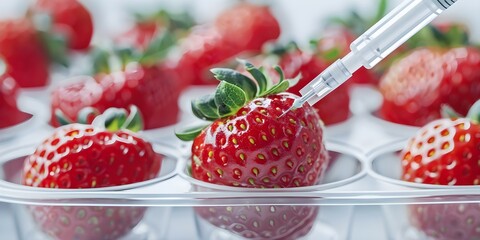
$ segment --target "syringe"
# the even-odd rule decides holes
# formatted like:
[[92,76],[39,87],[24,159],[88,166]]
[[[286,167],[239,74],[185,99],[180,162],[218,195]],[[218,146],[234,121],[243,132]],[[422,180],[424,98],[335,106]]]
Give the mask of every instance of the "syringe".
[[336,61],[314,79],[310,83],[300,90],[302,96],[296,99],[290,109],[299,108],[306,102],[313,105],[351,77],[353,73],[363,66],[369,70],[382,60],[429,23],[458,0],[404,0],[401,4],[389,13],[357,39],[350,46],[351,52],[343,58]]

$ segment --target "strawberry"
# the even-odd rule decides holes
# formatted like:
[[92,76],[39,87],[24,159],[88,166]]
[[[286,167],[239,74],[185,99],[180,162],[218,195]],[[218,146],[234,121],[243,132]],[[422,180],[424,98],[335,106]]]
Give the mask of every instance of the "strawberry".
[[43,49],[42,43],[32,22],[26,19],[19,19],[17,20],[4,20],[0,21],[0,58],[3,58],[7,66],[7,74],[16,80],[20,87],[39,87],[44,86],[47,84],[49,76],[49,61],[46,53]]
[[82,50],[89,48],[93,33],[93,21],[90,13],[78,0],[37,0],[30,10],[30,14],[46,13],[51,17],[53,26],[53,32],[60,34],[68,39],[68,45],[71,49]]
[[0,119],[0,128],[9,127],[20,123],[24,121],[30,117],[29,115],[25,113],[20,111],[17,107],[17,102],[18,92],[19,88],[15,80],[11,77],[5,74],[0,73],[0,116],[2,116]]
[[[443,118],[430,122],[419,130],[417,135],[413,136],[401,153],[402,165],[402,180],[418,183],[444,185],[478,185],[480,181],[480,169],[478,165],[480,138],[480,100],[474,104],[466,117],[459,117],[454,115],[450,118]],[[478,204],[456,204],[444,205],[419,205],[410,207],[410,215],[413,226],[435,239],[480,239],[480,234],[476,229],[478,224],[473,224],[474,219],[478,217]],[[450,114],[455,112],[450,108],[446,108]]]
[[[182,140],[193,140],[192,150],[191,173],[193,178],[209,183],[229,186],[251,188],[288,188],[314,185],[322,179],[329,160],[328,155],[323,143],[323,124],[313,108],[307,105],[280,115],[293,104],[294,95],[282,93],[292,82],[284,79],[282,69],[276,68],[280,77],[278,84],[271,84],[269,75],[245,61],[246,70],[255,78],[256,82],[237,71],[223,68],[211,69],[215,77],[221,81],[215,93],[192,102],[192,111],[200,118],[213,121],[210,125],[176,134]],[[253,206],[249,207],[230,207],[202,208],[196,209],[200,216],[215,226],[228,229],[235,233],[248,238],[293,239],[308,232],[316,216],[316,207],[295,208],[290,206],[276,208]]]
[[[100,61],[94,65],[100,70],[106,71],[98,74],[93,78],[87,78],[83,81],[56,88],[51,95],[52,99],[51,104],[51,123],[54,127],[61,125],[56,115],[60,115],[71,122],[75,122],[81,109],[88,107],[93,107],[102,112],[111,107],[126,108],[130,105],[136,105],[142,113],[145,125],[145,129],[157,128],[177,123],[179,110],[177,100],[181,90],[181,84],[176,72],[163,63],[157,63],[158,51],[153,49],[153,45],[159,44],[159,48],[163,49],[167,43],[162,43],[162,38],[156,39],[149,48],[139,56],[123,56],[125,59],[122,70],[118,71],[110,72],[107,66],[101,66]],[[148,55],[155,55],[151,57]]]
[[239,54],[250,52],[260,52],[262,47],[266,42],[277,39],[280,34],[280,25],[268,7],[255,5],[248,3],[241,3],[225,11],[219,15],[212,26],[200,26],[194,29],[191,34],[184,39],[180,47],[182,55],[178,62],[179,70],[187,83],[195,85],[210,84],[214,83],[207,71],[214,66],[224,63]]
[[[22,183],[28,186],[44,188],[75,189],[82,188],[96,188],[116,186],[139,182],[154,178],[159,173],[162,161],[161,157],[154,152],[150,143],[142,139],[129,130],[115,130],[114,125],[125,126],[138,130],[138,122],[139,118],[135,109],[131,109],[132,116],[126,117],[125,111],[109,111],[115,118],[105,116],[109,131],[102,128],[84,124],[72,124],[56,129],[54,133],[41,144],[37,148],[34,153],[25,158]],[[128,233],[141,219],[146,208],[122,207],[82,207],[31,206],[30,209],[35,220],[42,230],[56,239],[116,239]]]
[[379,114],[385,119],[392,122],[408,125],[421,126],[435,119],[440,118],[440,108],[442,104],[448,104],[461,114],[466,114],[469,108],[480,96],[480,72],[475,70],[480,67],[480,50],[470,47],[463,47],[446,50],[426,48],[416,50],[390,68],[380,81],[380,91],[385,98]]

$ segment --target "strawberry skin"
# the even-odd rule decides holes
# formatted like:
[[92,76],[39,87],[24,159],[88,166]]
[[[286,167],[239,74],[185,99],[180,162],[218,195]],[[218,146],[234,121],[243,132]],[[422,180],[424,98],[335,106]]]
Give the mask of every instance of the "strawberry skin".
[[181,90],[181,87],[177,77],[173,71],[163,66],[158,66],[146,67],[138,65],[132,65],[122,72],[118,72],[109,74],[101,74],[96,77],[96,82],[90,79],[77,83],[58,88],[52,93],[52,105],[51,103],[52,115],[51,122],[54,127],[60,125],[55,116],[55,110],[60,110],[71,120],[76,121],[78,112],[85,107],[93,107],[102,112],[111,107],[115,107],[127,109],[131,105],[136,105],[140,110],[144,119],[145,129],[149,129],[161,127],[173,124],[177,122],[179,109],[177,100]]
[[7,74],[14,78],[20,87],[41,87],[47,84],[49,76],[49,61],[47,56],[43,49],[43,46],[33,25],[29,20],[23,19],[18,20],[6,20],[0,21],[0,57],[7,63]]
[[[23,184],[29,186],[51,188],[94,188],[116,186],[149,180],[155,177],[160,170],[162,158],[155,154],[150,144],[128,131],[109,132],[89,125],[77,124],[71,124],[58,129],[36,149],[34,153],[26,158],[24,165],[23,178]],[[30,209],[35,220],[42,229],[56,239],[116,239],[128,233],[142,218],[145,208],[122,207],[67,207],[33,206]]]
[[[480,125],[466,118],[460,118],[455,120],[445,119],[436,120],[423,127],[416,136],[412,138],[401,154],[402,160],[402,179],[410,182],[445,185],[478,185],[480,181],[480,169],[478,165],[478,156],[480,156]],[[409,206],[409,212],[412,225],[434,239],[440,240],[455,239],[462,240],[479,239],[480,235],[475,222],[479,215],[480,209],[477,204],[436,204],[434,205],[415,205]]]
[[480,142],[480,125],[464,118],[454,120],[446,119],[442,119],[431,122],[420,130],[418,135],[413,138],[402,153],[403,179],[407,181],[420,183],[446,185],[478,185],[480,182],[480,170],[476,156],[480,156],[480,149],[477,147]]
[[18,86],[14,79],[5,74],[0,75],[0,116],[2,116],[0,119],[0,128],[9,127],[22,122],[29,118],[29,115],[25,113],[20,111],[17,107],[17,100],[19,87]]
[[386,120],[401,124],[416,126],[422,126],[433,120],[440,118],[440,109],[442,104],[447,104],[460,114],[465,115],[470,107],[480,96],[480,72],[474,69],[480,68],[480,51],[473,48],[468,48],[457,48],[446,51],[430,49],[420,49],[416,50],[390,68],[381,80],[380,85],[380,91],[384,97],[384,101],[379,114]]
[[77,50],[86,50],[90,45],[93,33],[93,21],[90,13],[78,0],[37,0],[32,9],[33,12],[47,12],[52,18],[54,31],[64,35],[68,38],[69,48]]
[[294,98],[290,95],[276,95],[269,97],[256,99],[241,109],[233,116],[215,121],[211,126],[206,129],[194,140],[192,148],[192,177],[207,182],[216,184],[254,188],[281,188],[307,186],[314,185],[322,177],[328,163],[328,154],[323,144],[323,126],[318,116],[310,106],[287,113],[283,118],[276,118],[293,103]]

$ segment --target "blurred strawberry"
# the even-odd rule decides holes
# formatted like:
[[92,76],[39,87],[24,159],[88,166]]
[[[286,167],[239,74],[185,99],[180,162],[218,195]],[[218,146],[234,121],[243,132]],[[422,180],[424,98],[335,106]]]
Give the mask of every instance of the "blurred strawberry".
[[40,39],[34,26],[28,19],[20,19],[18,20],[4,20],[0,21],[0,56],[5,62],[7,66],[7,75],[8,75],[15,79],[20,87],[41,87],[47,84],[49,76],[49,60]]
[[239,54],[250,52],[260,52],[264,44],[269,41],[277,39],[280,34],[280,25],[267,6],[259,6],[243,2],[225,11],[218,16],[213,26],[201,26],[194,29],[191,34],[184,39],[181,48],[182,55],[179,61],[178,66],[180,72],[187,83],[195,85],[208,84],[217,84],[208,72],[209,69],[219,64],[224,64]]
[[0,60],[0,116],[2,116],[0,119],[0,128],[9,127],[15,125],[24,121],[30,117],[29,114],[20,111],[17,107],[17,100],[19,87],[14,79],[6,74],[1,69],[3,64]]
[[120,49],[117,53],[123,63],[121,70],[111,71],[108,62],[109,54],[99,51],[95,63],[97,73],[94,78],[88,77],[82,81],[57,88],[52,92],[51,111],[51,124],[57,127],[60,123],[56,116],[61,115],[72,121],[76,121],[80,110],[86,107],[95,107],[100,113],[111,107],[126,108],[130,105],[136,105],[142,113],[146,129],[158,128],[176,123],[178,119],[179,109],[177,101],[182,87],[180,80],[173,69],[160,61],[173,43],[169,36],[160,34],[144,52],[137,52],[133,49]]
[[[160,170],[162,160],[161,156],[155,153],[150,143],[142,139],[129,130],[119,130],[119,127],[140,130],[141,120],[136,109],[132,108],[128,117],[126,111],[118,109],[109,109],[103,119],[107,129],[84,124],[72,124],[56,129],[54,133],[38,146],[34,153],[26,158],[24,164],[22,183],[28,186],[44,188],[75,189],[84,188],[97,188],[123,185],[145,181],[156,177]],[[117,239],[130,232],[142,218],[146,209],[142,207],[95,207],[28,206],[34,219],[41,229],[55,239],[73,239],[80,240],[103,239]]]
[[134,26],[121,34],[115,38],[115,42],[120,45],[132,46],[142,50],[149,46],[154,37],[162,31],[168,31],[177,38],[183,37],[190,28],[195,25],[195,21],[190,14],[186,12],[180,13],[173,13],[162,9],[152,14],[135,14],[135,21]]
[[90,13],[78,0],[37,0],[35,4],[31,8],[29,14],[48,14],[52,21],[52,30],[54,33],[63,35],[67,39],[68,45],[71,49],[82,50],[89,48],[93,33],[93,21]]
[[475,70],[480,68],[480,50],[470,47],[448,49],[417,49],[391,67],[381,80],[380,85],[380,90],[384,97],[384,101],[379,113],[385,120],[401,124],[417,126],[421,126],[435,119],[440,118],[440,109],[442,104],[447,104],[461,114],[466,114],[471,105],[480,97],[480,72]]
[[[402,165],[402,179],[410,182],[443,185],[480,185],[480,168],[478,164],[480,137],[480,101],[477,101],[470,110],[467,117],[460,117],[450,108],[446,108],[448,118],[439,119],[431,122],[421,128],[416,135],[412,137],[401,153]],[[480,234],[477,230],[476,220],[480,217],[478,204],[456,204],[444,205],[416,205],[410,207],[410,215],[413,225],[430,237],[439,240],[456,239],[460,240],[479,239]]]

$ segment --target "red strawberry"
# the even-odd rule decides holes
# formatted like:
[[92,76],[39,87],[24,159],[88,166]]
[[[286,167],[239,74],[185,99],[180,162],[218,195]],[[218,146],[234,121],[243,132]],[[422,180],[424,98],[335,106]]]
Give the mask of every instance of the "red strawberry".
[[47,13],[52,17],[53,25],[53,31],[61,34],[68,38],[68,44],[71,49],[80,50],[88,49],[93,33],[93,21],[90,13],[78,0],[37,0],[35,5],[32,7],[31,12],[35,14],[38,13]]
[[268,7],[255,5],[247,3],[240,3],[234,7],[223,12],[216,20],[214,26],[202,26],[197,28],[188,36],[184,40],[181,46],[182,55],[178,65],[183,76],[189,84],[212,84],[217,82],[212,80],[207,70],[214,66],[225,62],[239,54],[247,52],[260,52],[262,47],[266,42],[277,39],[280,34],[280,27],[275,17],[273,16]]
[[43,49],[43,45],[38,36],[37,32],[32,23],[29,20],[23,19],[21,20],[6,20],[0,21],[0,58],[3,58],[7,66],[7,74],[14,78],[20,87],[39,87],[44,86],[47,84],[49,76],[49,61],[47,56]]
[[94,66],[99,73],[92,79],[88,78],[83,81],[58,88],[53,91],[51,105],[52,112],[51,125],[56,126],[60,125],[55,115],[59,113],[75,123],[80,110],[86,107],[93,107],[102,112],[111,107],[126,108],[131,105],[136,105],[142,113],[146,129],[158,128],[176,123],[178,119],[179,108],[177,102],[182,86],[176,71],[159,60],[174,42],[166,33],[158,36],[152,42],[143,52],[139,52],[135,49],[123,49],[118,51],[123,64],[122,70],[111,72],[107,63],[108,53],[99,51]]
[[[284,79],[280,69],[280,80],[275,86],[268,82],[269,77],[249,63],[246,63],[246,68],[254,77],[257,83],[239,72],[227,69],[213,69],[214,76],[221,81],[216,93],[192,102],[193,113],[203,119],[211,120],[214,122],[204,129],[192,130],[185,134],[177,134],[182,140],[194,139],[192,147],[192,177],[205,182],[230,186],[250,188],[284,188],[314,185],[321,180],[328,163],[328,154],[323,143],[323,124],[312,107],[307,106],[287,112],[284,116],[279,116],[293,104],[294,96],[281,93],[288,88],[290,82]],[[246,238],[293,239],[309,231],[316,216],[316,207],[301,207],[296,209],[290,206],[276,208],[253,206],[251,207],[231,207],[203,208],[197,209],[200,216],[216,226],[227,229]]]
[[2,116],[0,119],[0,128],[9,127],[20,123],[24,121],[30,117],[29,115],[25,113],[20,111],[17,107],[17,100],[19,87],[14,79],[5,74],[0,74],[0,116]]
[[77,121],[77,116],[81,109],[88,107],[93,107],[102,112],[111,107],[126,108],[130,105],[136,105],[140,110],[144,119],[145,129],[149,129],[161,127],[177,123],[179,110],[177,100],[180,93],[180,89],[178,79],[172,71],[163,66],[156,66],[146,67],[139,65],[131,65],[123,71],[99,75],[94,79],[88,78],[81,82],[75,83],[58,88],[53,91],[51,104],[52,114],[51,123],[54,127],[61,125],[56,116],[59,110],[71,121]]
[[435,119],[440,118],[440,108],[442,104],[448,104],[461,114],[466,114],[469,108],[480,96],[480,72],[475,70],[480,68],[480,51],[473,48],[457,48],[447,51],[428,49],[420,49],[413,52],[393,66],[389,70],[382,79],[380,85],[380,90],[384,97],[384,101],[379,114],[386,120],[406,125],[421,126]]
[[223,38],[224,44],[228,44],[235,48],[238,48],[242,50],[260,51],[265,42],[278,38],[280,34],[280,26],[276,19],[272,14],[267,6],[260,6],[247,3],[240,3],[234,7],[223,12],[218,16],[215,22],[215,27]]
[[[68,189],[87,188],[96,188],[122,185],[144,181],[154,178],[160,170],[162,158],[153,151],[151,144],[127,130],[121,130],[110,132],[94,126],[81,124],[72,124],[59,128],[37,148],[33,154],[27,157],[24,164],[23,179],[23,184],[35,187]],[[116,239],[126,234],[140,221],[146,208],[122,207],[66,207],[32,206],[30,208],[35,220],[42,230],[56,239]],[[130,126],[130,122],[124,124]]]
[[[452,119],[446,118],[433,121],[420,129],[417,135],[410,139],[408,144],[401,153],[402,163],[402,180],[418,183],[445,185],[478,185],[480,181],[480,168],[478,164],[480,137],[480,127],[479,123],[480,101],[472,107],[467,118],[458,118]],[[416,205],[410,207],[410,212],[412,224],[427,235],[439,240],[456,239],[463,240],[480,238],[480,233],[476,230],[479,225],[474,223],[479,216],[479,204],[452,204],[448,205]]]

